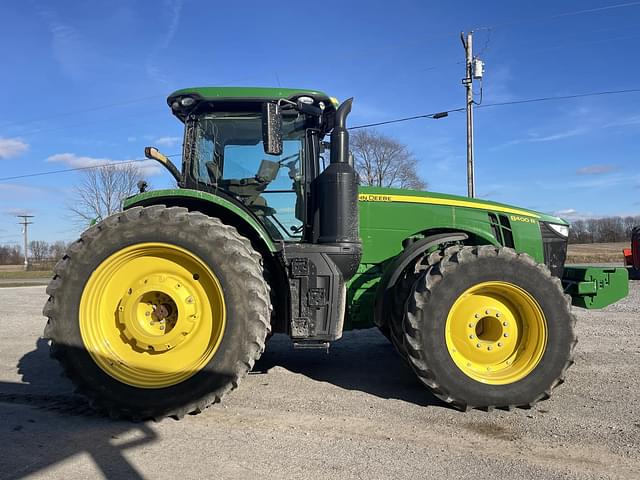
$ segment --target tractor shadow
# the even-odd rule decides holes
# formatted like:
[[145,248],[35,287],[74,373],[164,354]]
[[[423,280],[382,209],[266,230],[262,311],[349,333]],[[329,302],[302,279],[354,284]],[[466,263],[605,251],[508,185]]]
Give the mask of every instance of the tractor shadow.
[[272,368],[278,366],[295,373],[299,373],[317,381],[326,382],[347,390],[358,390],[385,399],[396,399],[422,406],[433,406],[453,408],[440,400],[421,384],[411,369],[401,358],[390,343],[377,329],[359,330],[345,332],[342,339],[332,343],[328,353],[324,350],[295,350],[290,339],[284,335],[275,335],[268,341],[265,352],[253,368],[252,374],[266,374]]
[[[158,438],[156,432],[146,424],[112,420],[92,410],[85,399],[72,394],[72,385],[67,379],[60,376],[61,370],[58,363],[49,359],[49,346],[43,338],[36,342],[36,349],[24,355],[18,363],[18,371],[22,376],[22,383],[0,381],[0,443],[2,447],[0,458],[0,478],[5,479],[23,478],[56,465],[69,461],[80,455],[89,456],[93,462],[93,466],[106,478],[122,478],[139,479],[144,477],[125,457],[126,450],[155,442]],[[92,475],[92,471],[77,472],[80,477]]]

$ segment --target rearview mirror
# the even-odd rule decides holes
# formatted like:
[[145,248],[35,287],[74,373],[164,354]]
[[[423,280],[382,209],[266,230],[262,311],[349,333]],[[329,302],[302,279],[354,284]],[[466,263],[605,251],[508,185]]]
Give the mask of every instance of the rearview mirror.
[[279,104],[267,102],[262,105],[262,129],[264,152],[270,155],[281,155],[283,150],[282,127],[282,117]]

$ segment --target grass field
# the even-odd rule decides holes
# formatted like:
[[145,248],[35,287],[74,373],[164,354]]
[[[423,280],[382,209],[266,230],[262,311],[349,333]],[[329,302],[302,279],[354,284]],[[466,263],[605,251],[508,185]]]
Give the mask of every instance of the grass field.
[[13,270],[6,270],[2,269],[4,270],[0,270],[0,279],[21,279],[48,278],[52,276],[52,272],[50,270],[44,271],[35,271]]
[[617,262],[624,263],[624,258],[622,252],[624,248],[630,248],[630,242],[621,242],[619,243],[580,244],[570,244],[568,248],[567,263],[602,263]]

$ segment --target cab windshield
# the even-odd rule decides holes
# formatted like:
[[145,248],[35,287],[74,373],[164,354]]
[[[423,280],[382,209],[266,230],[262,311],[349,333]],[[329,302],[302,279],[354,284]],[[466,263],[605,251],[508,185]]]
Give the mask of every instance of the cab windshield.
[[305,115],[296,112],[283,116],[283,152],[280,156],[269,155],[264,152],[262,137],[262,119],[260,113],[214,112],[199,116],[194,125],[193,146],[191,152],[190,175],[202,186],[209,190],[221,190],[239,200],[258,217],[274,238],[286,240],[300,240],[305,214],[304,203],[304,175],[305,133],[308,121]]

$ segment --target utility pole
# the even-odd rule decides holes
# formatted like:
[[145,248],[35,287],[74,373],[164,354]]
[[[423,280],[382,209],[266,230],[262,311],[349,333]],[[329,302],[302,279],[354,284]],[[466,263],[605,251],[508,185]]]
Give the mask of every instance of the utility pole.
[[25,271],[28,270],[29,263],[28,262],[28,225],[33,224],[33,222],[27,221],[35,216],[31,215],[17,215],[17,217],[22,218],[22,222],[19,223],[23,226],[24,242],[24,267]]
[[484,65],[482,61],[473,57],[473,32],[469,32],[465,37],[464,32],[461,32],[461,39],[466,55],[466,76],[461,80],[466,89],[466,109],[467,131],[467,174],[468,196],[474,199],[475,195],[474,149],[473,130],[474,125],[473,116],[473,107],[474,103],[473,96],[473,79],[482,79]]

